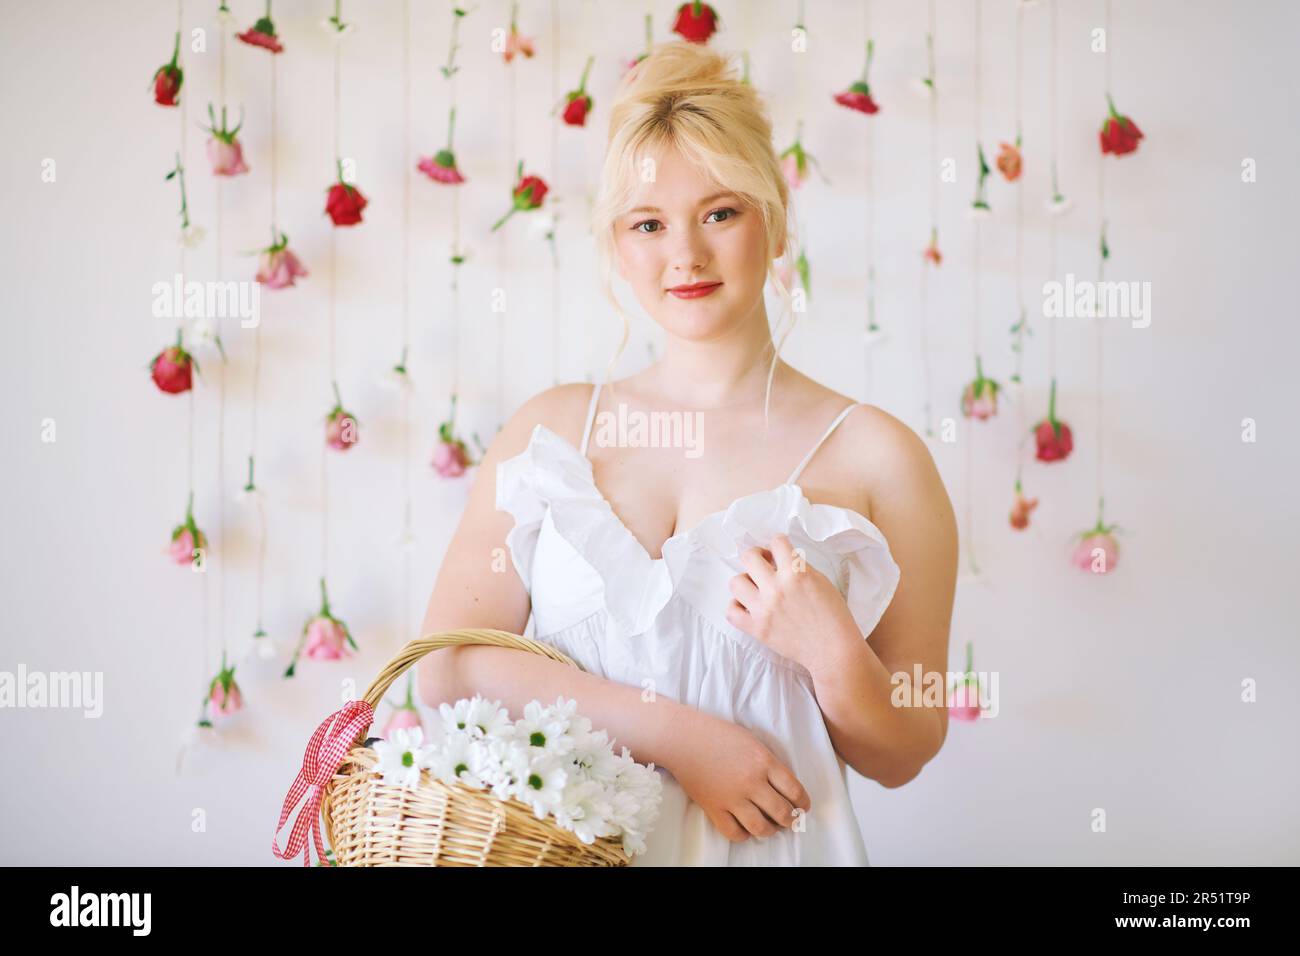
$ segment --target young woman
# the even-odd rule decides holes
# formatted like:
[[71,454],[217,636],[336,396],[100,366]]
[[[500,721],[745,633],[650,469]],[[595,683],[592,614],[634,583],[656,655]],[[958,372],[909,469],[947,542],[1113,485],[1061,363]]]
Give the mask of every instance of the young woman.
[[[559,385],[532,398],[502,428],[484,457],[430,599],[422,634],[470,626],[524,633],[531,611],[537,639],[563,650],[582,670],[506,648],[464,646],[430,655],[419,665],[419,691],[428,705],[481,693],[518,713],[528,700],[566,697],[643,763],[653,762],[665,782],[661,816],[635,865],[867,865],[867,852],[847,793],[846,765],[890,788],[908,782],[939,750],[948,730],[944,701],[912,699],[913,673],[945,674],[957,559],[956,526],[950,502],[924,442],[891,415],[826,388],[778,359],[762,296],[766,277],[789,300],[773,262],[790,248],[789,200],[764,107],[753,88],[736,78],[726,58],[694,44],[664,43],[627,75],[611,110],[610,133],[595,220],[606,292],[628,328],[609,281],[614,267],[666,338],[663,360],[619,382]],[[689,449],[629,442],[617,423],[673,416],[695,424]]]

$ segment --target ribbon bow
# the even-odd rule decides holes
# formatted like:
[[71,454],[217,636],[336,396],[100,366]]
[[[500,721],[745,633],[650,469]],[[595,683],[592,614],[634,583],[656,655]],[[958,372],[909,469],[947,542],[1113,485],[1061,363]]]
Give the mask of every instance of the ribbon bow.
[[[301,769],[286,795],[273,841],[273,852],[278,859],[292,859],[301,851],[304,857],[304,866],[310,866],[310,847],[307,842],[307,830],[311,831],[319,861],[324,862],[326,857],[320,830],[320,804],[325,785],[329,783],[359,734],[370,726],[374,718],[374,709],[366,700],[350,702],[322,722],[307,744]],[[307,797],[293,825],[284,852],[278,847],[278,837],[288,817],[305,792]]]

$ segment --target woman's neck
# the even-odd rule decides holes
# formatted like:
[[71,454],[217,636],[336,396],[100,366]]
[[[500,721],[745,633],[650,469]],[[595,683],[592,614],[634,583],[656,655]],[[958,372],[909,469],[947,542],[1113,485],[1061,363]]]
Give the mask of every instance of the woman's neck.
[[[767,392],[773,345],[764,310],[760,309],[760,314],[728,336],[708,341],[695,341],[669,336],[663,358],[646,371],[645,386],[650,391],[675,405],[701,410],[734,408],[746,405],[762,405]],[[788,365],[778,359],[772,381],[772,391],[774,395],[790,370]]]

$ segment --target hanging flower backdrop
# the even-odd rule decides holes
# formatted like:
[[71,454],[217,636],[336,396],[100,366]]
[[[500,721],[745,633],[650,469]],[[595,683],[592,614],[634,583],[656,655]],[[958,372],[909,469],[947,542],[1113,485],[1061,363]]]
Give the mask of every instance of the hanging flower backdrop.
[[[775,144],[791,191],[838,188],[822,173],[819,158],[844,150],[861,163],[867,202],[863,282],[865,360],[910,325],[920,344],[924,404],[914,414],[917,431],[933,440],[929,289],[942,267],[965,258],[973,279],[969,305],[972,377],[932,390],[965,424],[966,580],[982,576],[975,557],[972,446],[1028,382],[1043,383],[1048,395],[1046,413],[1030,421],[1020,401],[1010,528],[1028,529],[1041,502],[1021,449],[1034,445],[1033,463],[1062,468],[1089,457],[1096,465],[1096,522],[1066,541],[1068,564],[1093,575],[1110,575],[1118,561],[1117,526],[1104,516],[1102,324],[1095,321],[1095,435],[1084,441],[1072,430],[1058,401],[1056,321],[1048,317],[1047,368],[1024,367],[1024,344],[1034,331],[1025,294],[1025,169],[1050,167],[1051,193],[1035,197],[1049,213],[1048,275],[1057,277],[1057,221],[1080,205],[1063,193],[1059,144],[1057,0],[973,0],[972,74],[936,61],[935,38],[945,24],[936,0],[928,0],[915,35],[874,34],[869,0],[862,5],[861,69],[837,89],[799,89],[801,107],[824,103],[865,138],[860,151],[851,142],[809,142],[801,116],[789,118],[794,138]],[[207,616],[202,614],[200,717],[186,736],[186,747],[255,705],[235,676],[243,660],[288,657],[284,679],[350,656],[360,647],[329,595],[330,473],[366,451],[362,424],[342,395],[336,335],[336,276],[348,233],[364,228],[372,200],[353,177],[341,141],[365,135],[366,116],[344,116],[340,94],[348,39],[358,31],[356,19],[391,15],[359,4],[345,16],[342,0],[322,0],[319,26],[332,40],[332,156],[322,158],[321,216],[329,221],[327,369],[314,373],[331,399],[322,420],[319,601],[292,640],[274,640],[262,626],[267,504],[254,477],[262,414],[258,399],[261,364],[261,323],[251,335],[251,380],[251,437],[246,470],[231,490],[224,465],[225,368],[232,360],[222,340],[221,317],[203,317],[159,347],[146,367],[160,402],[187,402],[189,478],[183,521],[174,524],[178,502],[160,502],[159,526],[172,528],[163,550],[167,560],[199,570],[218,568],[219,668],[208,645]],[[445,319],[454,338],[460,322],[458,274],[469,257],[460,222],[460,191],[471,187],[500,198],[497,217],[467,238],[508,244],[517,219],[532,218],[552,251],[551,326],[559,343],[558,197],[553,188],[560,136],[603,136],[601,109],[614,95],[591,78],[593,65],[610,55],[632,71],[658,42],[673,40],[728,47],[729,32],[748,15],[744,4],[688,2],[660,10],[668,32],[655,36],[653,2],[635,33],[609,45],[638,55],[581,52],[581,72],[562,86],[552,57],[549,161],[539,164],[539,143],[516,151],[515,73],[548,44],[557,50],[562,38],[554,9],[510,2],[508,27],[492,30],[501,68],[510,72],[506,125],[513,174],[509,183],[473,176],[476,158],[455,151],[460,39],[468,20],[488,16],[476,6],[446,3],[448,57],[438,71],[445,82],[446,140],[422,151],[412,144],[411,47],[431,39],[412,35],[411,0],[403,0],[401,70],[404,91],[401,352],[382,382],[401,397],[405,522],[398,542],[406,553],[403,614],[410,632],[411,485],[410,258],[412,189],[439,191],[451,278]],[[163,181],[174,184],[179,209],[178,270],[185,276],[188,253],[202,246],[208,231],[193,220],[187,187],[188,107],[194,90],[186,69],[187,15],[217,30],[218,81],[214,99],[204,100],[206,173],[216,179],[214,221],[218,280],[224,279],[222,180],[266,174],[269,245],[249,250],[235,277],[281,297],[321,277],[292,250],[290,236],[316,224],[279,221],[276,69],[311,45],[280,32],[269,0],[255,18],[239,20],[227,3],[178,0],[176,29],[158,33],[160,59],[147,88],[155,110],[177,114],[178,143]],[[898,93],[873,75],[891,59],[892,76],[924,63],[909,85],[927,102],[929,148],[915,168],[928,179],[929,211],[917,211],[915,274],[921,291],[914,306],[890,308],[888,323],[878,322],[875,249],[877,127]],[[966,211],[973,229],[970,248],[940,246],[937,132],[944,93],[961,83],[973,89],[973,141],[965,168],[974,192]],[[222,502],[230,490],[258,516],[257,586],[248,638],[237,651],[228,638],[223,550],[226,529]],[[1098,282],[1111,256],[1106,217],[1106,167],[1144,148],[1146,136],[1131,115],[1118,110],[1111,82],[1111,3],[1102,0],[1104,81],[1098,143]],[[1014,127],[985,139],[983,86],[984,8],[994,4],[1015,10]],[[1016,310],[1006,341],[985,338],[981,329],[982,229],[1014,233]],[[459,364],[440,389],[447,410],[427,455],[429,481],[464,481],[485,447],[473,454],[458,426]],[[1046,64],[1051,134],[1044,143],[1025,136],[1022,91],[1044,77],[1025,75],[1024,19],[1046,12],[1050,44]],[[232,68],[266,73],[269,121],[264,129],[247,123],[244,106],[226,103],[227,37],[248,51]],[[194,405],[214,401],[218,419],[217,491],[195,499]],[[812,296],[806,236],[778,264],[787,288],[797,274],[801,295]],[[387,731],[420,726],[410,676],[387,718]],[[962,720],[979,716],[977,681],[972,676],[950,713]],[[251,169],[245,146],[253,141],[268,148],[269,169]],[[793,35],[807,41],[806,10],[798,1]],[[750,83],[748,52],[733,50],[743,63],[743,80]],[[966,639],[966,670],[972,675],[973,640]],[[498,385],[507,373],[498,356]],[[398,201],[377,193],[376,203]]]

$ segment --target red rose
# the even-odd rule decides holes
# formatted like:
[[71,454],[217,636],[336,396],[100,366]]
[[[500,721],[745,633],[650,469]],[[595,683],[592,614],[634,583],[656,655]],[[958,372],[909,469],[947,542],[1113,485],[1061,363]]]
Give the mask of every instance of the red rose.
[[575,97],[569,101],[563,113],[563,119],[566,124],[577,126],[585,126],[585,119],[592,106],[592,98],[584,94]]
[[1046,462],[1061,460],[1067,458],[1073,448],[1071,431],[1068,425],[1058,421],[1054,430],[1052,422],[1045,420],[1038,424],[1035,435],[1037,448],[1036,456],[1038,460]]
[[258,19],[253,27],[242,33],[236,33],[237,38],[247,44],[267,49],[274,53],[282,53],[283,47],[277,36],[272,21],[268,16]]
[[[533,174],[522,179],[513,194],[517,202],[521,203],[521,209],[534,209],[539,207],[548,191],[548,185],[541,179]],[[531,189],[531,193],[526,192]]]
[[585,126],[585,120],[593,105],[592,99],[586,92],[585,86],[594,57],[588,57],[578,88],[567,93],[567,103],[563,113],[563,120],[567,125]]
[[1144,138],[1143,134],[1135,123],[1127,116],[1119,114],[1115,109],[1113,102],[1108,95],[1109,116],[1105,120],[1099,134],[1099,138],[1102,154],[1110,153],[1122,155],[1136,151],[1140,140]]
[[835,101],[841,105],[868,114],[873,114],[879,112],[879,105],[872,99],[869,83],[869,72],[874,53],[874,40],[868,39],[866,46],[866,55],[863,73],[859,79],[853,83],[844,91],[834,96]]
[[855,110],[870,114],[879,112],[879,107],[872,98],[867,83],[854,83],[849,89],[834,96],[835,102]]
[[695,2],[685,3],[678,9],[672,32],[677,33],[689,42],[706,43],[716,30],[720,19],[714,9],[708,3]]
[[516,174],[520,178],[512,193],[513,199],[511,209],[493,225],[491,231],[495,231],[511,216],[518,211],[528,211],[540,207],[548,190],[548,186],[541,178],[534,175],[522,176],[523,161],[519,160]]
[[362,222],[362,212],[369,202],[358,189],[340,180],[330,187],[325,210],[332,220],[335,226],[348,226]]
[[178,97],[183,81],[183,72],[178,65],[180,35],[178,31],[176,37],[172,60],[158,69],[154,75],[154,88],[155,102],[160,105],[167,106],[178,106]]
[[1068,425],[1058,420],[1055,415],[1055,399],[1056,383],[1054,377],[1050,387],[1048,416],[1035,425],[1036,457],[1039,461],[1049,462],[1063,460],[1068,457],[1073,448],[1072,435]]
[[156,355],[150,365],[151,376],[154,382],[161,391],[173,394],[184,393],[192,388],[192,367],[197,368],[197,364],[193,358],[181,345],[181,332],[178,331],[176,344],[166,348]]

